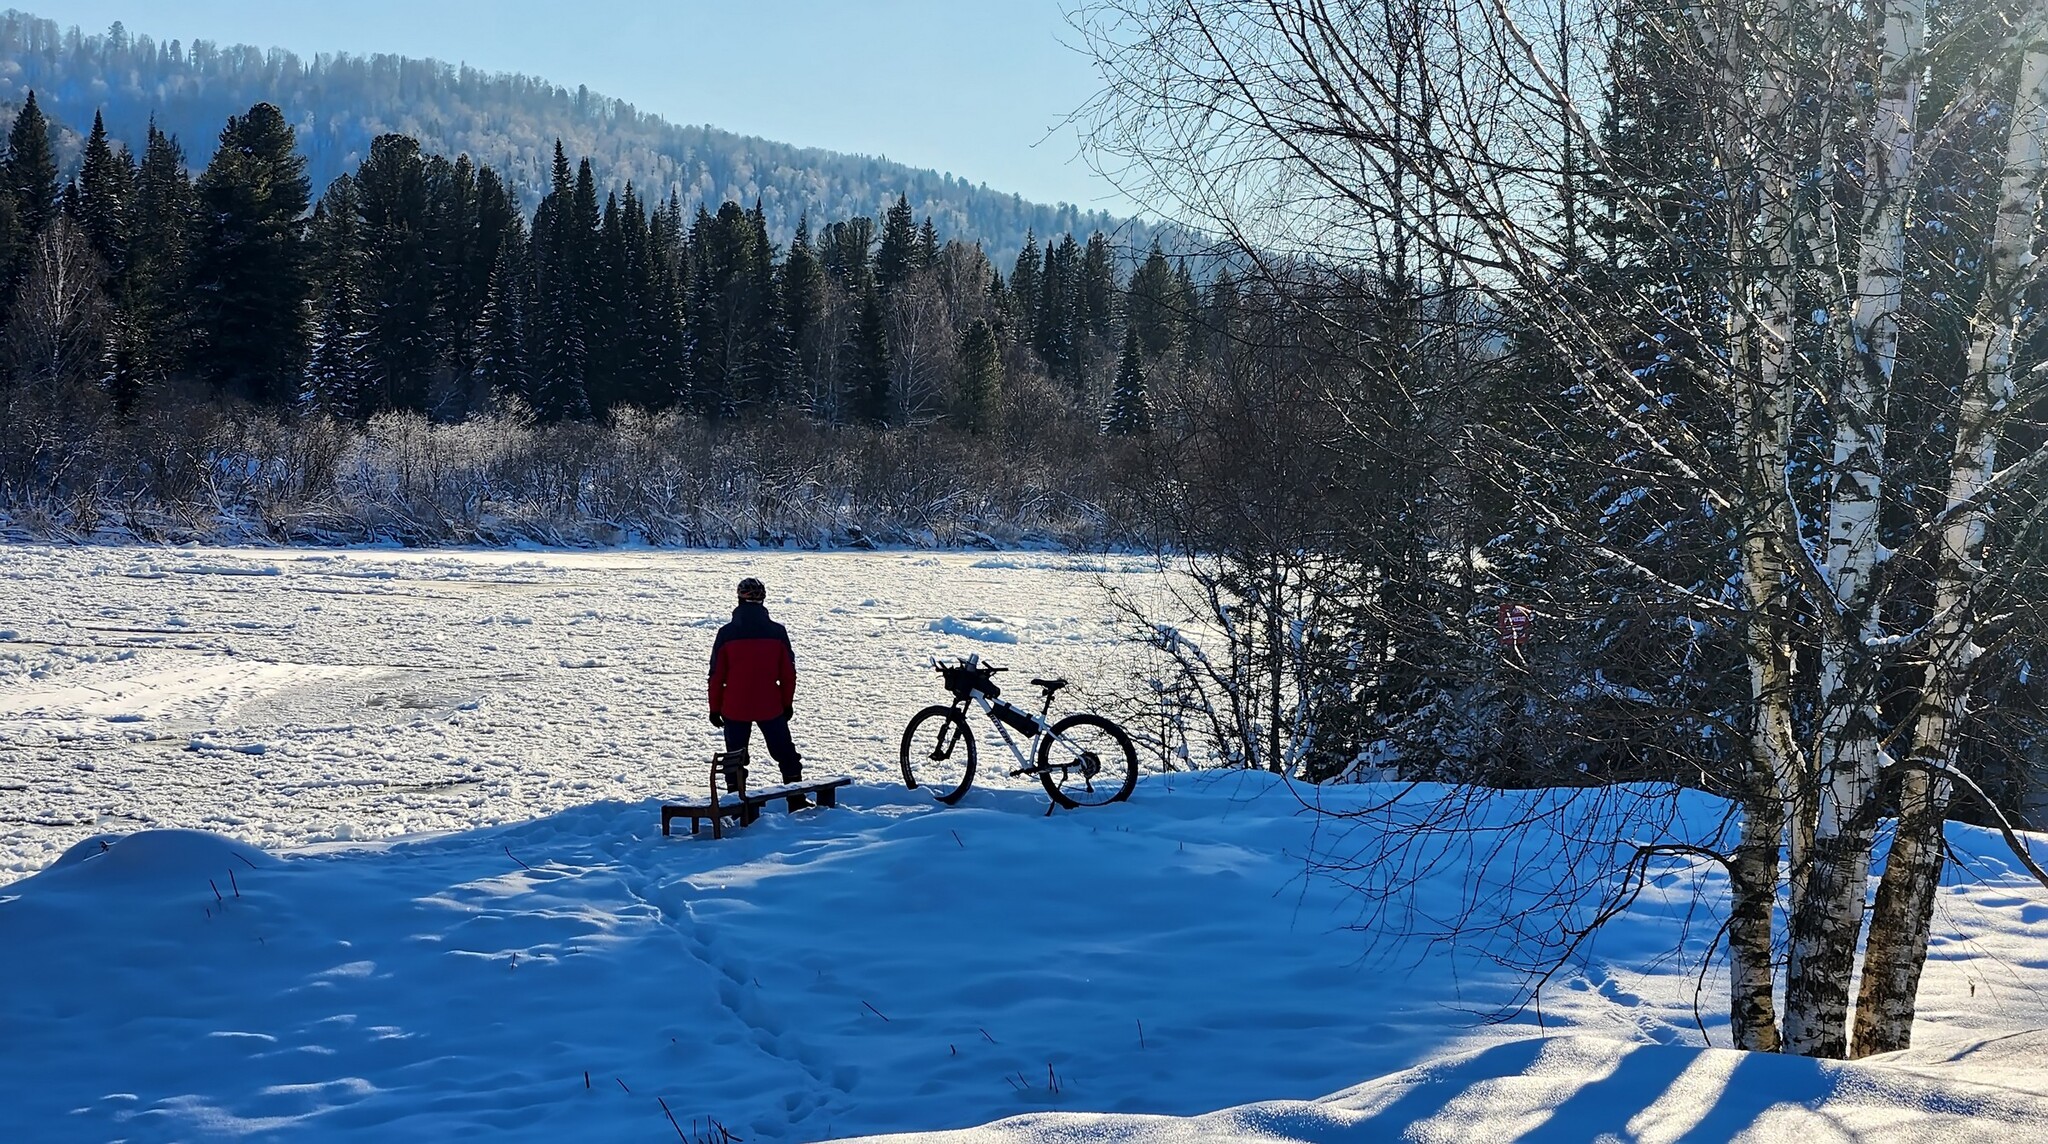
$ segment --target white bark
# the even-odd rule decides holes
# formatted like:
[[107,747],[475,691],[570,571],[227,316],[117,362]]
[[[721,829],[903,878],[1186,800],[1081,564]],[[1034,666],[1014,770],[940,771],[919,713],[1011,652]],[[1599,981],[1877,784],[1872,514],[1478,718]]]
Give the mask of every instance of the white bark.
[[1842,1056],[1846,1048],[1849,973],[1864,913],[1875,819],[1865,809],[1875,790],[1881,757],[1876,700],[1877,667],[1872,647],[1882,635],[1881,602],[1872,589],[1878,563],[1885,415],[1897,357],[1905,252],[1905,221],[1916,138],[1925,0],[1892,0],[1885,10],[1877,101],[1866,138],[1861,242],[1847,367],[1829,405],[1832,437],[1826,568],[1832,614],[1823,616],[1818,677],[1821,723],[1812,864],[1795,901],[1785,1020],[1786,1049],[1805,1055]]
[[1968,367],[1951,462],[1946,506],[1935,552],[1936,580],[1930,641],[1912,747],[1913,761],[1926,767],[1905,776],[1901,801],[1901,824],[1880,889],[1872,924],[1858,1009],[1857,1055],[1909,1047],[1918,981],[1926,956],[1933,899],[1944,859],[1941,831],[1949,791],[1938,774],[1956,764],[1959,729],[1968,707],[1979,622],[1974,603],[1986,578],[1985,543],[1993,507],[1981,500],[1997,470],[1997,449],[2016,392],[2011,359],[2019,308],[2037,233],[2048,141],[2048,29],[2037,23],[2034,41],[2026,46],[2013,112],[1984,292],[1973,315]]
[[[1796,810],[1804,801],[1806,764],[1794,721],[1796,671],[1790,602],[1797,529],[1782,488],[1791,448],[1794,367],[1793,314],[1798,229],[1789,174],[1762,143],[1772,126],[1782,127],[1789,100],[1782,73],[1769,68],[1752,96],[1743,27],[1719,22],[1724,13],[1701,10],[1694,16],[1721,69],[1719,92],[1734,105],[1718,109],[1725,118],[1751,126],[1722,151],[1722,164],[1751,178],[1750,201],[1731,220],[1729,240],[1732,265],[1758,264],[1747,279],[1736,279],[1729,320],[1736,437],[1740,451],[1739,498],[1748,515],[1740,541],[1744,603],[1744,647],[1751,675],[1752,724],[1748,746],[1750,791],[1733,889],[1731,1011],[1738,1047],[1773,1052],[1781,1046],[1775,1019],[1772,916],[1778,887],[1777,852],[1779,831],[1790,824],[1793,870],[1806,868],[1806,816]],[[1782,0],[1770,6],[1763,34],[1767,42],[1782,42],[1793,24],[1799,0]]]

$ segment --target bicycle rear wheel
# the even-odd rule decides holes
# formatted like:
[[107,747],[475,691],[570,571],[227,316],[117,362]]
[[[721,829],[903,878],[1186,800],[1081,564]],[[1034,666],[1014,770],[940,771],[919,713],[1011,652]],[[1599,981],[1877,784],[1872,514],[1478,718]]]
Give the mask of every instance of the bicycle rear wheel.
[[976,752],[973,737],[964,717],[954,707],[935,705],[918,712],[908,724],[902,738],[900,758],[905,783],[908,789],[926,789],[937,801],[951,805],[964,796],[972,782],[976,766]]
[[1041,738],[1037,756],[1037,769],[1044,787],[1055,802],[1066,808],[1103,805],[1128,798],[1137,777],[1136,753],[1128,734],[1118,724],[1094,714],[1078,714],[1059,721]]

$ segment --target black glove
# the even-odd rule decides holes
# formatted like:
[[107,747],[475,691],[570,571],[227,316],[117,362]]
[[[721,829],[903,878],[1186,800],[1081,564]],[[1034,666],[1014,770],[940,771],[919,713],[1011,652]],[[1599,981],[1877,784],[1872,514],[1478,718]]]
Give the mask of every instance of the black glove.
[[711,712],[709,716],[710,725],[715,728],[722,728],[725,722],[724,717],[720,714],[716,712]]
[[782,720],[787,721],[793,717],[793,705],[791,706],[786,706],[784,711],[782,714]]

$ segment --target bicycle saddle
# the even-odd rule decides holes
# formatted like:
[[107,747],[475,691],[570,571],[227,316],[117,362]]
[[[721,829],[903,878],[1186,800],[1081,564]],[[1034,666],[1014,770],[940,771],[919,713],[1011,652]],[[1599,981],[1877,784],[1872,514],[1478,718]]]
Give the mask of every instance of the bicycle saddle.
[[1068,681],[1064,679],[1043,679],[1035,678],[1030,681],[1033,685],[1043,689],[1049,693],[1054,693],[1068,685]]

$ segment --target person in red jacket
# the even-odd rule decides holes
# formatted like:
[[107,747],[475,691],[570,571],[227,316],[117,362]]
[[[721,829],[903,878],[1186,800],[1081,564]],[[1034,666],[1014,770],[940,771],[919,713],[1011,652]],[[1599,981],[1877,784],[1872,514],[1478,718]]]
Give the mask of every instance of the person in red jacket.
[[[789,728],[796,683],[794,658],[786,629],[771,619],[765,607],[765,587],[761,580],[749,576],[739,582],[732,620],[718,630],[711,657],[709,676],[709,721],[714,728],[722,728],[728,754],[746,751],[754,724],[759,725],[769,753],[779,766],[784,783],[801,781],[801,757],[795,750]],[[799,799],[791,798],[792,809]]]

